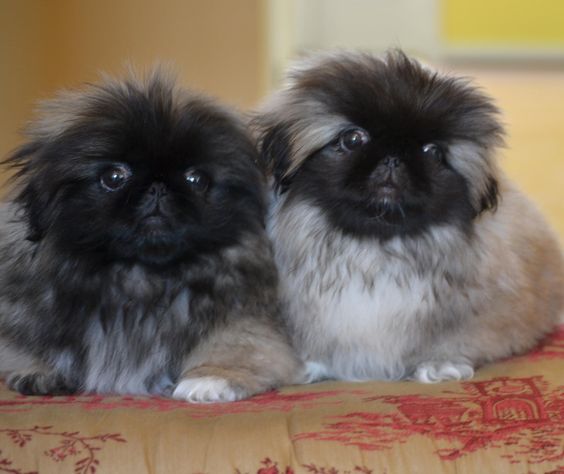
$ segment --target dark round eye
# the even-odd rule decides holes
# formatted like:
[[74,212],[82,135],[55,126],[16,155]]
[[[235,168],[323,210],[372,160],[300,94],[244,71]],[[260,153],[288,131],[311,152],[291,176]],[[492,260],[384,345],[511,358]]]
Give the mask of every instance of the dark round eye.
[[184,173],[184,177],[185,181],[190,187],[192,189],[198,192],[205,192],[208,188],[210,184],[210,180],[207,175],[203,172],[199,170],[195,169],[189,169]]
[[355,128],[344,131],[339,138],[339,149],[343,151],[350,152],[357,150],[369,142],[370,138],[368,134],[365,130],[359,128]]
[[132,173],[129,167],[125,165],[117,165],[104,171],[100,176],[100,182],[103,188],[109,191],[114,191],[122,187],[127,181],[131,177]]
[[444,159],[444,153],[442,149],[439,145],[433,143],[429,143],[422,146],[422,152],[423,156],[431,158],[436,160],[443,161]]

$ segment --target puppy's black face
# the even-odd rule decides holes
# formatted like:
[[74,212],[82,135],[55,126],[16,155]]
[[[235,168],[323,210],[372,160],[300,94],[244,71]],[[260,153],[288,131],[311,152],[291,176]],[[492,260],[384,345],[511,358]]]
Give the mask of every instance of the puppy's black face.
[[[440,76],[425,69],[401,53],[390,53],[385,60],[365,55],[354,55],[327,59],[294,74],[292,85],[284,97],[290,97],[293,103],[306,103],[299,111],[292,110],[286,116],[274,108],[266,118],[269,127],[263,132],[262,153],[277,180],[280,191],[287,193],[287,205],[304,200],[322,209],[333,225],[348,233],[385,239],[420,234],[434,226],[449,223],[470,231],[472,221],[477,214],[495,206],[497,186],[488,158],[489,150],[499,143],[502,129],[495,119],[496,109],[485,96],[462,80]],[[300,156],[300,151],[308,148],[310,142],[318,145],[306,155]]]
[[[290,188],[290,196],[306,198],[324,210],[333,224],[350,233],[375,236],[385,239],[398,235],[410,235],[419,233],[434,224],[445,222],[457,222],[465,226],[472,220],[474,213],[469,197],[466,182],[449,164],[447,158],[448,150],[434,132],[418,134],[408,123],[409,117],[393,117],[393,112],[387,115],[374,114],[369,121],[358,120],[354,122],[364,125],[343,130],[338,138],[310,157],[295,175]],[[396,130],[392,124],[394,121],[402,126]]]
[[178,96],[169,84],[155,77],[148,85],[142,87],[135,83],[101,88],[76,105],[82,107],[74,111],[72,124],[56,136],[34,142],[20,152],[16,159],[25,160],[20,179],[28,180],[19,197],[27,211],[32,240],[51,239],[60,252],[101,264],[121,261],[161,268],[176,264],[236,242],[243,231],[252,231],[262,226],[263,204],[261,178],[254,165],[255,155],[254,146],[236,120],[219,108],[200,98]]

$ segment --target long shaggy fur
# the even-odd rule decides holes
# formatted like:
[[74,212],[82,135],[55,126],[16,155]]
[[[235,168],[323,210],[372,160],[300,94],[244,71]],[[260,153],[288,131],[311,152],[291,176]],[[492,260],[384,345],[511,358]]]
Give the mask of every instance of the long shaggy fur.
[[277,286],[278,279],[263,221],[264,204],[262,179],[256,167],[256,150],[240,120],[233,113],[200,96],[178,89],[162,72],[156,71],[143,79],[111,80],[78,92],[67,92],[41,106],[39,118],[28,128],[28,141],[8,161],[17,168],[15,197],[0,210],[0,372],[9,375],[9,386],[26,394],[54,394],[81,391],[164,394],[194,401],[235,400],[297,379],[301,367],[290,349],[279,313]]
[[255,123],[262,160],[270,172],[276,191],[268,225],[281,275],[283,297],[294,343],[308,365],[311,380],[326,377],[354,380],[412,378],[424,382],[471,377],[477,365],[529,349],[557,322],[564,306],[564,264],[557,240],[532,204],[509,183],[497,165],[496,155],[504,134],[494,102],[466,79],[441,75],[426,68],[397,50],[382,57],[353,52],[319,55],[299,63],[289,73],[285,87],[273,96],[256,116]]

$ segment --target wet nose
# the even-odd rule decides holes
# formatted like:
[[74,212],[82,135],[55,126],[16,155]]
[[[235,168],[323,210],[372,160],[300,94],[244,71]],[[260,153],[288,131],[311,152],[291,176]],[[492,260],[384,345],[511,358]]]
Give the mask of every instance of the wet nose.
[[391,169],[397,168],[400,166],[400,162],[399,158],[392,156],[388,156],[384,158],[383,163],[385,166]]
[[160,182],[155,182],[153,183],[152,183],[148,190],[148,194],[156,197],[160,197],[164,196],[168,194],[168,191],[165,184]]

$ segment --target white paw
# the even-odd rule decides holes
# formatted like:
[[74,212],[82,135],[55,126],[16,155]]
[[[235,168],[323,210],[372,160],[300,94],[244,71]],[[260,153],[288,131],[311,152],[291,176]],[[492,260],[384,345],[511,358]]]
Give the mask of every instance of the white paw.
[[188,401],[194,403],[228,402],[237,400],[240,398],[230,385],[228,381],[222,378],[211,376],[194,378],[187,378],[180,381],[172,393],[172,397],[176,399]]
[[305,364],[305,381],[302,383],[311,383],[323,380],[330,378],[330,373],[327,367],[323,363],[312,361],[307,361]]
[[424,383],[434,383],[443,381],[468,379],[474,376],[474,372],[473,367],[467,364],[446,362],[426,362],[418,366],[413,377],[416,381]]

